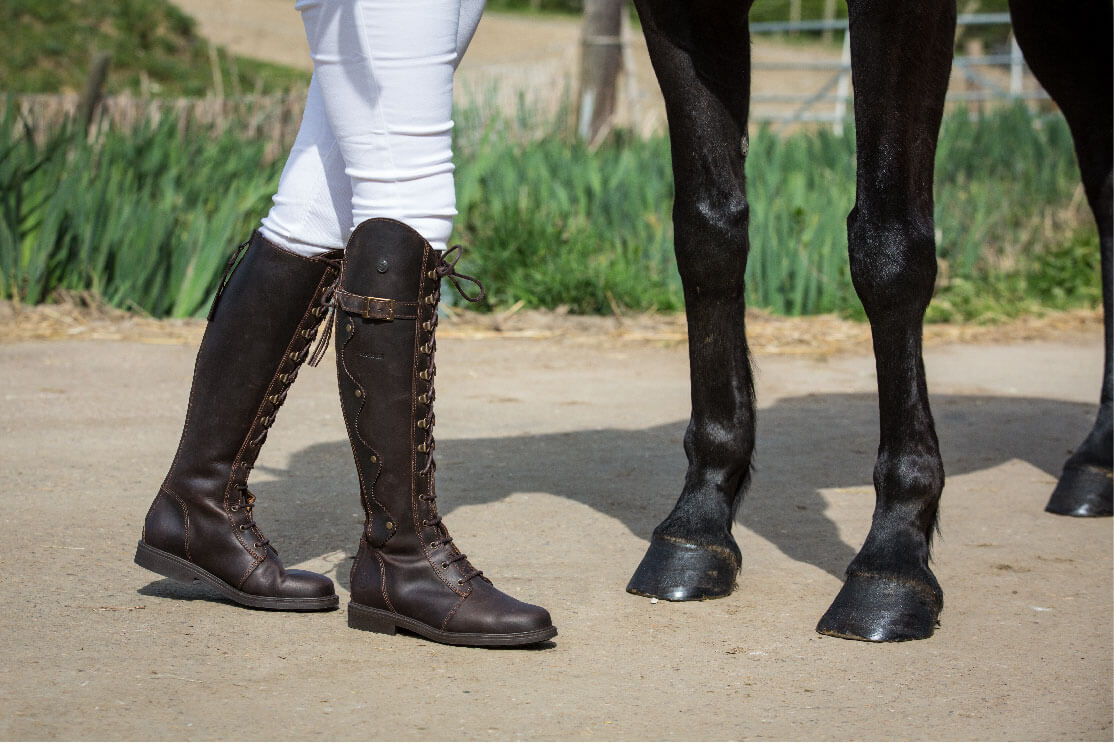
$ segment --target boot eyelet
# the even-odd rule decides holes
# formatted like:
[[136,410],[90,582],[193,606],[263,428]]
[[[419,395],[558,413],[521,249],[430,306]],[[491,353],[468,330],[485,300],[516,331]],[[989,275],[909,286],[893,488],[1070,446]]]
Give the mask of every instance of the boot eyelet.
[[437,547],[437,543],[435,542],[431,542],[429,546],[431,550],[432,549],[436,549]]
[[246,525],[242,524],[238,527],[240,531],[246,531],[248,527]]
[[441,568],[443,569],[447,569],[448,567],[448,563],[446,562],[442,562],[441,564]]
[[427,519],[423,519],[421,523],[423,527],[426,526],[428,526],[428,521]]
[[232,512],[236,512],[239,510],[239,506],[237,505],[235,505],[230,507],[230,511]]
[[463,579],[458,579],[457,582],[458,585],[463,585]]

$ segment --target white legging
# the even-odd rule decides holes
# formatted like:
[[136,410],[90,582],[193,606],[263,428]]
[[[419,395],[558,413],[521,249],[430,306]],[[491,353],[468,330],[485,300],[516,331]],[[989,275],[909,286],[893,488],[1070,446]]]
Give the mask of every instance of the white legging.
[[408,224],[438,249],[445,249],[456,213],[451,143],[453,74],[477,27],[485,0],[298,0],[295,6],[302,14],[314,67],[303,119],[269,211],[260,230],[269,241],[309,257],[344,246],[354,227],[369,218],[390,217]]

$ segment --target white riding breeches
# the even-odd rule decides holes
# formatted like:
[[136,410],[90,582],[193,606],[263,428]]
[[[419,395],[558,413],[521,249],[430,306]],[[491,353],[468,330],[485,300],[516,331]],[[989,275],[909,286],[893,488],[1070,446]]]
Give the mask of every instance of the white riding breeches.
[[269,241],[308,257],[343,247],[355,226],[370,218],[391,217],[412,227],[436,248],[444,251],[456,212],[451,142],[453,74],[477,27],[485,0],[298,0],[295,6],[302,14],[314,67],[302,122],[261,231]]

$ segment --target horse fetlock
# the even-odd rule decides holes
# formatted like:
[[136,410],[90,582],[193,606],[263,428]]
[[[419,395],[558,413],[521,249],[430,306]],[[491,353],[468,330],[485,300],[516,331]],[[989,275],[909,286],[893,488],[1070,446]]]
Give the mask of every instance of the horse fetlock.
[[[883,451],[876,461],[873,476],[878,502],[878,510],[874,519],[885,519],[893,529],[898,529],[907,524],[916,526],[919,533],[929,535],[935,524],[938,506],[945,480],[943,464],[938,451],[933,447],[916,452],[893,455]],[[926,434],[921,440],[930,439]]]

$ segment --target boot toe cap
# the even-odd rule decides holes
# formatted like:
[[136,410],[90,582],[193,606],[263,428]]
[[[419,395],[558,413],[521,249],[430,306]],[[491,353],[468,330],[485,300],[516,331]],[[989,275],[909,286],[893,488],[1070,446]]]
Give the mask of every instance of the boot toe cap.
[[293,569],[287,570],[275,559],[268,559],[261,562],[244,583],[241,590],[250,594],[285,599],[303,599],[326,598],[335,595],[333,581],[324,575],[304,570]]
[[446,629],[453,632],[493,635],[513,635],[531,633],[552,627],[552,621],[549,613],[545,608],[520,601],[486,584],[478,585],[461,604],[456,612],[446,625]]
[[335,592],[333,581],[327,576],[309,571],[294,569],[286,570],[285,578],[280,587],[282,595],[294,598],[322,598],[333,596]]

